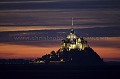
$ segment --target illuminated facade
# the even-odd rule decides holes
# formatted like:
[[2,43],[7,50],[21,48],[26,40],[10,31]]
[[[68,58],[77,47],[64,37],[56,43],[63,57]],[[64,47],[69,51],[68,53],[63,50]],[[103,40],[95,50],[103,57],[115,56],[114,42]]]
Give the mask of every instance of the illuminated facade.
[[60,51],[63,51],[65,48],[68,52],[69,51],[72,49],[76,49],[83,50],[87,47],[88,47],[90,46],[86,43],[88,42],[86,41],[82,38],[77,37],[73,29],[72,28],[70,34],[65,38],[67,39],[62,40],[62,42],[61,46]]

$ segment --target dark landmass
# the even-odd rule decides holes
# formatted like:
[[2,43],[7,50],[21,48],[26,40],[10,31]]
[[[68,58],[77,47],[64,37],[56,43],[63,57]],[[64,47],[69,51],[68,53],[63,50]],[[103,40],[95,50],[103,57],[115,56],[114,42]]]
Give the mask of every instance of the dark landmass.
[[[74,64],[73,65],[71,64],[55,64],[53,63],[49,64],[33,63],[28,63],[32,60],[28,59],[29,60],[25,59],[26,60],[22,59],[1,59],[0,61],[0,74],[1,79],[118,79],[120,78],[119,74],[120,76],[120,62],[105,62],[102,64],[91,64],[87,65],[81,64],[83,65],[77,64],[78,65]],[[1,63],[1,62],[5,62],[3,63]]]
[[4,64],[8,65],[9,64],[29,64],[29,62],[30,62],[34,59],[0,59],[0,65]]
[[119,74],[120,76],[120,62],[116,64],[114,62],[114,64],[109,62],[107,63],[105,63],[101,65],[51,65],[53,64],[49,65],[35,64],[8,64],[4,65],[6,64],[1,64],[0,67],[0,75],[1,79],[118,79],[120,78]]
[[53,63],[49,64],[33,63],[28,63],[33,60],[27,59],[1,59],[0,62],[0,75],[1,79],[119,79],[120,77],[119,78],[120,70],[120,62],[105,62],[102,64],[94,64],[84,65],[82,64],[83,65],[77,64],[78,65],[74,64],[73,65],[71,64],[55,64]]
[[63,64],[67,64],[71,65],[75,64],[79,65],[77,64],[81,65],[96,64],[103,64],[103,59],[101,59],[99,55],[95,52],[94,51],[92,48],[88,47],[87,47],[83,50],[73,49],[69,51],[67,51],[67,49],[62,50],[64,51],[60,51],[60,48],[57,52],[53,51],[49,54],[45,55],[44,55],[40,58],[36,59],[35,62],[41,62],[42,61],[49,64],[49,63],[53,62],[53,63],[57,61],[57,63]]

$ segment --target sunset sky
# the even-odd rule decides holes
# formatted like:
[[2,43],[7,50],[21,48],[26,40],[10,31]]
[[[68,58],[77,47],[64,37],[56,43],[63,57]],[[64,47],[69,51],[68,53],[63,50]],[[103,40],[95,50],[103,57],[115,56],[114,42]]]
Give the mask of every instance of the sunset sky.
[[[85,38],[90,46],[92,48],[106,61],[120,61],[120,9],[120,1],[118,0],[66,0],[33,0],[35,1],[29,0],[10,0],[12,1],[6,0],[1,0],[0,3],[0,59],[4,59],[23,58],[32,58],[41,57],[41,56],[51,52],[53,50],[57,51],[60,47],[61,43],[61,40],[66,37],[69,33],[71,28],[74,28],[76,32],[77,36]],[[71,26],[71,20],[72,16],[74,20],[74,26]],[[43,39],[35,39],[35,37],[39,37]]]

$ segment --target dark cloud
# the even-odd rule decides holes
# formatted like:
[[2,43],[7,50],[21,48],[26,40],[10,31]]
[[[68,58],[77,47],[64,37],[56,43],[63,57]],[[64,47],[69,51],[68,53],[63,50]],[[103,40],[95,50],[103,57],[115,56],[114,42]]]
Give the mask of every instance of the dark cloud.
[[[0,42],[7,42],[22,41],[33,41],[48,40],[62,40],[60,39],[64,38],[69,34],[70,30],[71,29],[57,29],[55,30],[37,30],[25,31],[21,31],[5,32],[0,32]],[[79,28],[75,29],[76,33],[78,36],[87,37],[120,37],[120,30],[119,32],[120,27],[94,27],[96,28],[91,28],[77,29]],[[22,38],[24,37],[25,39]]]
[[52,40],[48,41],[50,40],[44,40],[46,41],[41,40],[39,41],[23,41],[9,42],[4,42],[4,44],[17,45],[21,45],[30,46],[43,47],[54,47],[52,46],[57,47],[59,46],[60,47],[61,42],[60,41]]
[[72,0],[74,1],[60,1],[46,2],[41,2],[43,3],[39,2],[33,2],[30,3],[28,2],[29,3],[25,2],[20,3],[22,2],[12,3],[11,2],[5,3],[0,3],[0,10],[5,10],[20,9],[79,9],[84,8],[82,9],[89,8],[120,8],[120,4],[119,6],[120,2],[118,1],[76,1]]
[[51,26],[61,26],[65,25],[70,26],[71,24],[71,17],[74,17],[74,21],[75,21],[74,25],[92,25],[97,27],[97,25],[106,26],[118,26],[120,25],[119,23],[120,17],[119,19],[120,13],[120,9],[119,11],[120,6],[120,2],[116,0],[115,1],[109,0],[88,0],[52,0],[40,1],[42,0],[34,1],[30,2],[29,0],[25,1],[22,1],[22,4],[20,0],[12,0],[17,2],[18,3],[13,2],[9,2],[6,0],[7,2],[1,2],[0,5],[0,25],[34,25]]
[[71,26],[71,18],[74,17],[74,26],[77,25],[82,26],[89,25],[97,27],[100,26],[119,26],[120,24],[119,22],[120,18],[120,17],[117,16],[120,16],[120,10],[118,9],[113,9],[115,10],[111,9],[81,9],[77,10],[71,9],[72,10],[64,9],[60,9],[56,10],[56,9],[51,10],[45,9],[43,10],[14,10],[0,11],[0,23],[1,27],[3,25],[14,25],[12,26],[18,25],[16,26],[23,25],[35,25],[48,26],[52,26],[50,27],[54,26],[58,27],[59,26]]
[[[105,48],[105,47],[109,48],[113,48],[120,49],[120,40],[119,42],[120,38],[118,37],[119,38],[113,37],[108,37],[104,38],[100,37],[102,38],[96,39],[94,37],[94,41],[93,39],[89,40],[88,41],[90,45],[91,46],[96,47],[100,47]],[[119,39],[117,40],[114,39]]]

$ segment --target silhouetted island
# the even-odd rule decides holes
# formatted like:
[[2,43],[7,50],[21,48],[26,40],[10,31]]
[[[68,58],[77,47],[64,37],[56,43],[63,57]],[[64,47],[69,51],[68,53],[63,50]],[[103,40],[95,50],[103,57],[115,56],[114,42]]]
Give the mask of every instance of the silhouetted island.
[[47,54],[43,56],[40,58],[35,59],[34,62],[35,63],[41,63],[52,64],[50,63],[57,64],[55,63],[60,64],[83,64],[81,65],[90,64],[101,64],[103,63],[103,59],[101,59],[99,55],[91,48],[90,47],[87,43],[87,41],[86,41],[81,37],[82,38],[77,37],[73,29],[72,28],[70,34],[65,38],[67,39],[62,40],[61,48],[57,51],[58,52],[53,51],[49,54]]

